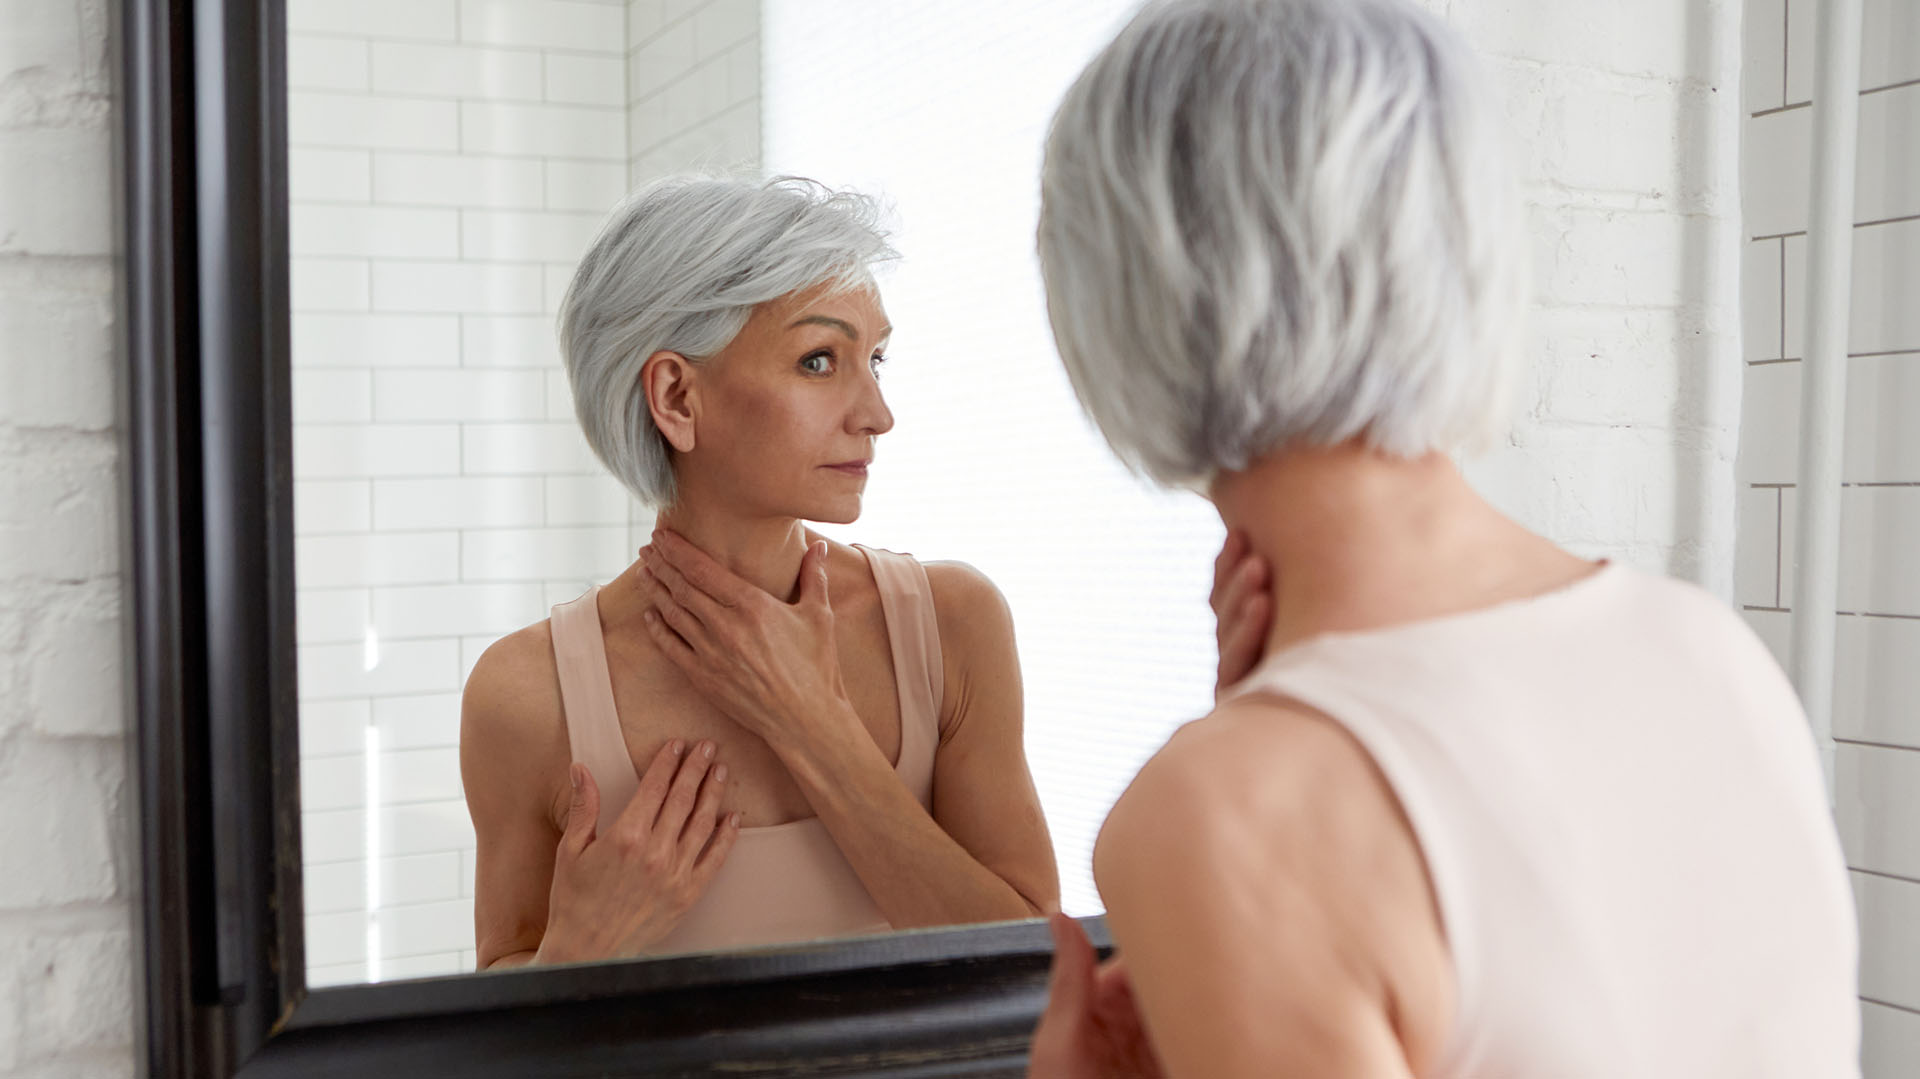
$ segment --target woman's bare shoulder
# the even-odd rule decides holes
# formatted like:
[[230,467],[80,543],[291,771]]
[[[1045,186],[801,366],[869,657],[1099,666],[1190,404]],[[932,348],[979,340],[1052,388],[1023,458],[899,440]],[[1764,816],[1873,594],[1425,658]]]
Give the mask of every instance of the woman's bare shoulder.
[[529,770],[562,773],[569,754],[550,623],[544,620],[499,638],[481,654],[467,680],[463,694],[461,742],[463,772],[468,773],[470,792],[476,782],[485,787],[487,780],[527,775]]
[[980,629],[988,629],[998,635],[1012,628],[1011,612],[1003,592],[982,571],[963,561],[943,560],[923,563],[932,594],[938,623],[944,640],[951,636],[961,640],[976,635]]

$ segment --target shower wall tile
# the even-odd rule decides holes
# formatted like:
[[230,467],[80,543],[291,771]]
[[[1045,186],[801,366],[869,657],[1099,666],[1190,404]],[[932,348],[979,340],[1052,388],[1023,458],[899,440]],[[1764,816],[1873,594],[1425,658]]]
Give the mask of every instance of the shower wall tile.
[[365,422],[372,418],[372,385],[368,373],[362,370],[324,369],[294,371],[292,379],[293,416],[295,424],[308,422],[327,423]]
[[296,426],[293,436],[295,481],[311,478],[440,475],[457,473],[460,461],[459,429],[456,425],[309,425]]
[[452,316],[423,316],[390,314],[358,315],[313,314],[297,308],[292,328],[293,365],[297,368],[329,366],[358,367],[432,367],[455,366],[460,362],[459,319]]
[[1845,617],[1837,622],[1834,716],[1835,737],[1920,750],[1920,709],[1913,706],[1920,696],[1920,629],[1920,620],[1871,617]]
[[1862,1001],[1862,1074],[1870,1079],[1885,1076],[1899,1076],[1910,1072],[1912,1062],[1920,1061],[1920,1012],[1902,1009],[1872,1001]]
[[1805,107],[1789,109],[1747,119],[1743,127],[1742,151],[1742,191],[1745,234],[1751,238],[1805,231],[1811,190],[1812,109]]
[[287,0],[286,17],[289,35],[296,38],[314,34],[338,34],[358,37],[453,40],[458,21],[455,0],[409,0],[401,4],[388,0]]
[[[458,651],[452,642],[444,640],[379,642],[376,649],[363,644],[302,646],[298,650],[300,697],[304,699],[348,698],[450,690],[459,686]],[[364,792],[356,792],[352,800],[342,805],[364,805]],[[314,808],[337,808],[316,803]]]
[[371,271],[369,263],[363,259],[321,258],[296,257],[290,260],[289,296],[292,310],[301,313],[366,311],[371,305]]
[[533,105],[462,102],[460,106],[460,147],[464,152],[595,160],[621,160],[626,154],[623,110],[569,105]]
[[[1847,402],[1842,425],[1844,444],[1842,475],[1844,482],[1860,484],[1910,483],[1920,472],[1920,426],[1910,421],[1914,401],[1920,398],[1920,353],[1853,356],[1847,362]],[[1738,467],[1740,478],[1747,483],[1797,483],[1801,361],[1747,366],[1744,371],[1745,390]]]
[[482,633],[505,634],[537,621],[546,613],[538,583],[464,583],[453,585],[379,588],[373,592],[373,624],[383,640],[443,638]]
[[546,207],[550,209],[584,211],[603,216],[621,199],[628,189],[625,163],[612,164],[592,162],[548,161],[544,163],[546,181]]
[[552,368],[560,363],[557,339],[557,328],[553,319],[544,315],[519,316],[465,315],[461,321],[461,350],[464,365],[471,368]]
[[400,695],[375,698],[372,702],[373,723],[378,728],[381,746],[393,750],[433,747],[458,747],[462,694],[457,693]]
[[307,89],[364,91],[370,88],[370,44],[364,39],[290,35],[287,45],[287,81],[290,89],[299,90]]
[[501,420],[536,420],[544,418],[542,375],[533,371],[438,370],[382,370],[372,375],[373,418],[383,422],[436,421],[459,422],[480,422]]
[[[297,535],[336,533],[362,533],[369,529],[371,522],[371,485],[366,480],[310,480],[296,485],[294,497],[295,529]],[[296,383],[303,377],[323,372],[295,372]]]
[[390,95],[537,102],[543,98],[542,55],[537,51],[477,48],[469,45],[426,45],[376,41],[371,44],[371,87],[377,93]]
[[[296,590],[296,627],[298,640],[303,643],[336,644],[364,641],[367,627],[370,623],[371,592],[364,588],[328,588],[303,586]],[[307,718],[304,708],[301,721],[304,728]]]
[[1783,358],[1784,331],[1783,322],[1783,239],[1749,241],[1743,245],[1742,278],[1743,355],[1748,362]]
[[1920,618],[1920,561],[1912,557],[1920,547],[1920,486],[1854,487],[1842,490],[1841,555],[1838,595],[1839,609]]
[[[383,750],[380,756],[378,796],[382,805],[397,805],[420,801],[434,801],[463,797],[457,748],[434,748],[388,752]],[[451,884],[440,891],[444,897],[458,896],[457,884]],[[458,860],[456,855],[447,866],[449,871],[457,869]]]
[[532,581],[571,577],[602,581],[628,566],[634,558],[625,526],[613,527],[549,528],[523,530],[499,530],[468,533],[462,549],[461,576],[466,581]]
[[298,580],[303,587],[318,588],[448,583],[457,580],[461,536],[455,532],[300,537],[295,543],[295,567]]
[[594,213],[522,212],[468,210],[461,214],[462,255],[467,259],[553,263],[564,263],[569,273],[599,229],[603,215]]
[[295,203],[318,202],[368,202],[371,197],[372,154],[365,150],[342,150],[295,148],[289,151],[289,198]]
[[1849,865],[1857,869],[1920,881],[1920,750],[1842,743],[1836,749],[1836,820]]
[[1736,471],[1741,481],[1747,483],[1791,484],[1797,481],[1798,456],[1799,364],[1749,364],[1742,372],[1744,387]]
[[471,311],[536,312],[542,309],[542,276],[538,266],[514,264],[424,260],[375,262],[371,271],[373,310],[386,312],[458,314]]
[[434,154],[381,151],[372,156],[372,196],[381,203],[427,206],[503,208],[540,208],[546,196],[541,160],[456,154]]
[[[1862,997],[1909,1010],[1920,1010],[1920,883],[1858,872],[1852,874],[1862,944],[1860,956],[1860,988]],[[1904,1069],[1890,1075],[1911,1074]]]
[[341,699],[302,705],[299,729],[300,753],[302,758],[362,753],[365,743],[365,729],[370,721],[371,710],[369,699]]
[[619,56],[584,56],[549,53],[544,58],[544,97],[548,102],[607,106],[623,108],[626,102],[626,69],[624,58]]
[[588,447],[580,428],[574,422],[547,422],[543,423],[507,423],[465,426],[462,432],[462,448],[465,472],[471,475],[600,475],[604,470]]
[[1778,488],[1741,487],[1736,496],[1736,527],[1735,602],[1741,606],[1778,607],[1780,495]]
[[1749,113],[1779,107],[1785,104],[1786,37],[1785,26],[1787,0],[1746,0],[1743,21],[1743,62],[1742,66],[1743,106]]
[[290,91],[288,97],[290,146],[355,147],[420,151],[458,149],[460,132],[458,106],[455,102],[385,97],[363,94]]
[[470,477],[446,476],[420,479],[375,480],[372,492],[372,528],[381,531],[413,531],[444,527],[467,529],[537,526],[543,519],[543,490],[539,477]]
[[293,205],[289,216],[291,249],[306,257],[321,255],[412,258],[456,257],[459,253],[458,212],[448,209],[308,205]]
[[1871,222],[1920,215],[1920,139],[1913,134],[1920,131],[1920,82],[1894,89],[1864,95],[1860,98],[1855,218],[1856,222]]
[[626,525],[633,507],[633,499],[618,482],[609,476],[593,476],[577,477],[553,476],[545,479],[546,507],[546,525],[561,527],[588,525]]
[[460,25],[462,41],[548,49],[602,52],[618,46],[625,36],[625,15],[619,6],[575,0],[460,0]]
[[[473,941],[473,902],[467,898],[443,902],[383,908],[378,915],[385,947],[383,955],[400,958],[417,955],[432,961],[417,969],[437,972],[446,960],[430,953],[457,952]],[[410,968],[389,961],[393,977],[408,977]]]

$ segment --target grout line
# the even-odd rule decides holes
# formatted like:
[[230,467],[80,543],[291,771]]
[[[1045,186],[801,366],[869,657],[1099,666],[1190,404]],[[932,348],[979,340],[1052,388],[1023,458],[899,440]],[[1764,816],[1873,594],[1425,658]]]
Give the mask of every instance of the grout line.
[[1893,751],[1902,751],[1912,753],[1920,753],[1920,747],[1910,746],[1857,739],[1841,738],[1836,737],[1833,742],[1840,744]]
[[1916,78],[1894,83],[1864,89],[1860,91],[1861,96],[1879,93],[1911,87],[1920,86],[1920,78]]
[[1920,1015],[1920,1008],[1898,1004],[1864,996],[1858,997],[1861,1001],[1894,1010],[1916,1015]]
[[1787,265],[1784,237],[1779,242],[1779,286],[1780,294],[1778,311],[1779,315],[1779,334],[1777,356],[1783,360],[1786,356],[1786,327],[1787,293],[1786,285]]
[[1811,108],[1811,101],[1783,105],[1753,112],[1749,114],[1749,119],[1755,119],[1791,111]]
[[1753,236],[1749,239],[1755,242],[1766,240],[1785,239],[1806,236],[1808,232],[1804,229],[1786,232]]
[[1753,605],[1744,605],[1741,609],[1748,611],[1766,613],[1791,613],[1790,609],[1779,607],[1769,607]]
[[1784,488],[1776,487],[1776,529],[1775,606],[1779,608],[1782,604],[1781,589],[1782,565],[1784,558],[1783,538],[1784,534]]
[[1849,866],[1849,871],[1880,878],[1912,884],[1920,885],[1920,878],[1909,877],[1898,874]]

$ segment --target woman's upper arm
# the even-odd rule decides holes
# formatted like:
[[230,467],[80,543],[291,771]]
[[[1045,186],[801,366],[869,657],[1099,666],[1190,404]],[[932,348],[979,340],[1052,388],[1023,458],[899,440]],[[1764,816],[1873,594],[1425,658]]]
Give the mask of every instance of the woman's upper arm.
[[941,640],[944,689],[934,780],[934,818],[951,837],[1043,913],[1059,909],[1059,878],[1051,840],[1025,754],[1022,684],[1011,613],[1003,596],[987,577],[964,563],[944,562],[927,564]]
[[1095,849],[1094,868],[1117,949],[1124,956],[1145,1027],[1170,1077],[1184,1079],[1314,1075],[1330,1079],[1411,1077],[1433,1057],[1450,1012],[1450,968],[1417,848],[1393,798],[1362,752],[1323,718],[1266,711],[1237,725],[1212,719],[1185,727],[1143,770],[1110,814]]
[[492,645],[476,664],[463,693],[460,750],[462,781],[476,836],[475,918],[477,965],[483,970],[500,957],[538,947],[544,934],[556,846],[561,835],[555,824],[555,776],[562,785],[570,754],[561,717],[556,677],[550,659],[544,665],[532,630],[524,630]]

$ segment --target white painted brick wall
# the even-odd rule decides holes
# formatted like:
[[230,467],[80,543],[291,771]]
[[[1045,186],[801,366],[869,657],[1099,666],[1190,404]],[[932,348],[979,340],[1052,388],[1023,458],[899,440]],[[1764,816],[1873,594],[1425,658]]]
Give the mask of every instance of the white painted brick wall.
[[[1912,705],[1920,646],[1920,567],[1911,554],[1920,544],[1920,436],[1911,418],[1920,402],[1920,229],[1920,7],[1907,0],[1865,0],[1844,452],[1834,711],[1836,815],[1854,881],[1862,934],[1863,1064],[1866,1079],[1888,1079],[1920,1073],[1920,851],[1920,725]],[[1746,213],[1743,247],[1744,409],[1737,465],[1739,512],[1736,596],[1746,616],[1785,663],[1793,613],[1800,391],[1811,185],[1814,0],[1747,0],[1743,167]]]
[[0,862],[17,869],[0,876],[0,1077],[134,1074],[133,978],[138,951],[130,900],[134,862],[127,778],[116,404],[119,359],[116,337],[108,7],[104,0],[0,0]]

